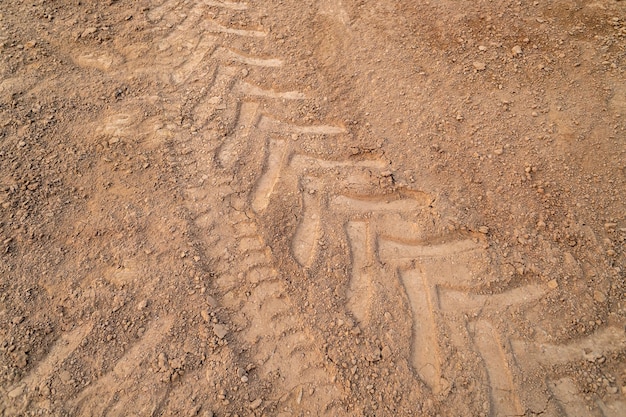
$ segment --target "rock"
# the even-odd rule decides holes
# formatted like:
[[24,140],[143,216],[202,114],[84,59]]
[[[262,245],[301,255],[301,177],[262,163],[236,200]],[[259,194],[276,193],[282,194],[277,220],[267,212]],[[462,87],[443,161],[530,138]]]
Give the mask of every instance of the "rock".
[[483,234],[488,234],[490,230],[489,227],[485,226],[480,226],[478,229],[479,232]]
[[34,48],[37,44],[37,42],[35,41],[29,41],[27,42],[26,42],[24,46],[26,47],[24,48]]
[[22,395],[24,391],[25,386],[23,385],[21,385],[8,392],[8,397],[11,398],[16,398]]
[[299,391],[298,395],[296,399],[296,402],[299,406],[301,404],[303,396],[303,388],[301,387]]
[[20,369],[21,369],[25,368],[28,363],[28,356],[25,352],[21,351],[19,351],[14,354],[14,364]]
[[517,45],[513,47],[511,51],[512,51],[513,56],[518,56],[522,55],[523,52],[521,47],[518,45]]
[[206,295],[205,298],[206,301],[209,306],[213,308],[217,308],[218,306],[218,304],[217,300],[213,297],[209,295]]
[[59,373],[59,378],[63,384],[68,384],[71,382],[72,378],[70,372],[66,371],[68,370],[64,370]]
[[228,331],[225,325],[219,324],[215,324],[214,323],[213,330],[215,334],[218,338],[223,339],[228,333]]
[[81,33],[80,37],[86,37],[96,32],[97,30],[97,28],[95,27],[90,27],[86,29]]
[[262,400],[261,398],[257,398],[257,399],[251,402],[249,406],[250,408],[250,409],[254,410],[261,406],[262,402]]
[[480,45],[478,48],[479,50],[484,52],[485,51],[487,50],[487,47],[483,45]]
[[486,65],[485,63],[476,61],[476,62],[473,63],[474,68],[478,71],[482,71],[486,69]]
[[385,359],[391,357],[392,351],[391,353],[391,349],[387,346],[384,346],[382,350],[381,351],[381,355],[383,359]]
[[200,313],[201,316],[204,321],[208,323],[210,320],[210,316],[207,310],[202,310]]
[[163,370],[167,369],[168,365],[168,362],[167,357],[164,352],[161,352],[158,356],[157,360],[157,364],[160,369]]
[[140,301],[137,306],[137,310],[140,311],[144,310],[147,306],[148,305],[148,301],[145,299],[141,301]]
[[553,289],[555,289],[559,287],[558,283],[556,279],[551,279],[547,284],[548,288]]
[[600,291],[596,290],[594,293],[593,297],[595,301],[602,303],[606,301],[606,297],[604,293]]

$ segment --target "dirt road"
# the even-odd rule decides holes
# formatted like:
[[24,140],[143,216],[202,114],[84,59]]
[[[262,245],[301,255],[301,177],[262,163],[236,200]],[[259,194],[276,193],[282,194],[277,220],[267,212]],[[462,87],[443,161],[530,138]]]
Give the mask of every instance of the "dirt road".
[[235,2],[218,0],[58,1],[0,1],[0,415],[111,416],[585,416],[626,416],[626,2],[617,0],[465,1],[278,0]]

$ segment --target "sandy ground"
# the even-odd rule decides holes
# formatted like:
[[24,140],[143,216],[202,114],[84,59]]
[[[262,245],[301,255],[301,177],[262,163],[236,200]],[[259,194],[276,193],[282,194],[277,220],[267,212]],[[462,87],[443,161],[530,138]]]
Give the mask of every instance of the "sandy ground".
[[626,0],[467,1],[279,0],[236,2],[217,0],[62,0],[0,1],[0,416],[514,416],[625,417],[626,411]]

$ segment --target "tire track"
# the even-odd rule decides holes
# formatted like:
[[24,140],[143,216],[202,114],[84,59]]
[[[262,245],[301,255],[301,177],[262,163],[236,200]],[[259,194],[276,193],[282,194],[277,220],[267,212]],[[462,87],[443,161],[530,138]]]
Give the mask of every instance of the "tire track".
[[[258,98],[266,100],[305,100],[305,95],[296,91],[279,92],[262,88],[241,80],[241,71],[229,69],[238,66],[261,66],[267,68],[278,68],[283,64],[280,59],[244,56],[230,49],[218,47],[213,57],[230,63],[225,66],[218,66],[214,83],[207,90],[200,104],[195,107],[195,115],[211,113],[205,106],[236,108],[227,122],[230,127],[216,145],[207,144],[203,135],[193,135],[184,142],[173,143],[173,151],[176,155],[181,146],[196,150],[190,155],[195,161],[184,165],[191,170],[179,172],[182,177],[211,179],[185,189],[186,205],[193,223],[192,233],[203,256],[210,260],[210,267],[215,275],[214,289],[222,307],[232,315],[231,330],[238,329],[236,338],[243,344],[249,364],[241,363],[242,367],[248,369],[250,387],[263,387],[263,407],[276,410],[286,409],[307,411],[319,415],[337,415],[336,407],[341,406],[344,395],[343,390],[334,380],[332,367],[326,362],[320,345],[306,327],[306,319],[300,315],[289,295],[289,289],[276,269],[277,262],[260,235],[257,220],[246,211],[250,203],[239,195],[252,191],[236,179],[231,186],[233,171],[240,179],[246,175],[238,169],[242,160],[248,160],[251,148],[261,138],[270,133],[289,135],[293,133],[316,134],[330,134],[344,130],[322,125],[310,125],[298,126],[282,122],[270,115],[260,112]],[[217,24],[204,22],[202,28],[209,32],[256,38],[265,36],[265,32],[227,28]],[[206,125],[211,117],[195,120],[196,126]]]
[[[343,388],[335,382],[335,372],[325,359],[321,343],[307,330],[306,321],[289,296],[289,289],[275,267],[278,263],[258,232],[258,220],[246,215],[247,200],[235,203],[237,196],[247,192],[244,183],[232,176],[245,177],[245,172],[238,172],[240,159],[246,160],[254,141],[268,134],[321,134],[344,130],[322,125],[291,125],[259,110],[260,100],[289,101],[307,100],[299,91],[274,91],[244,80],[243,69],[254,67],[278,71],[285,63],[281,59],[264,56],[251,56],[237,51],[232,38],[259,40],[266,38],[266,31],[225,26],[212,20],[207,12],[211,7],[239,13],[247,11],[247,4],[216,1],[177,2],[166,1],[147,12],[149,25],[145,32],[154,34],[152,42],[123,45],[116,49],[82,47],[71,53],[77,66],[104,72],[113,79],[123,80],[133,75],[144,77],[148,90],[141,96],[113,105],[92,128],[106,140],[116,144],[120,138],[149,147],[169,147],[169,163],[175,170],[191,221],[189,234],[195,237],[194,246],[201,248],[199,263],[209,262],[214,280],[211,284],[222,314],[219,324],[212,325],[224,357],[230,357],[244,369],[251,365],[246,392],[255,393],[264,401],[256,407],[274,411],[287,409],[319,415],[340,415],[344,395]],[[156,415],[172,406],[170,385],[161,383],[162,374],[153,371],[149,363],[162,361],[157,349],[162,344],[173,343],[171,334],[187,328],[190,323],[171,318],[156,321],[123,355],[114,357],[109,372],[63,398],[65,411],[77,415]],[[73,333],[62,335],[58,346],[71,339],[67,347],[53,348],[52,352],[19,387],[29,390],[59,365],[85,337]],[[242,395],[234,398],[232,404],[222,400],[219,409],[240,411],[248,409]],[[136,108],[158,109],[157,116],[146,116]],[[186,311],[190,307],[176,302],[167,308]],[[183,110],[190,119],[180,121]],[[244,347],[244,355],[237,352],[238,346]],[[190,123],[197,134],[189,134]]]

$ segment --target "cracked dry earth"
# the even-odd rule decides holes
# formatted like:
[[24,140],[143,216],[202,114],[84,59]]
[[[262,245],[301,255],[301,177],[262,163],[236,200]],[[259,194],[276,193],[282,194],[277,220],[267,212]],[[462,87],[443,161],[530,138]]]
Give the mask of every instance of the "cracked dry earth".
[[463,1],[275,0],[238,2],[217,0],[17,1],[0,1],[0,416],[518,416],[619,417],[626,415],[626,76],[626,0]]

